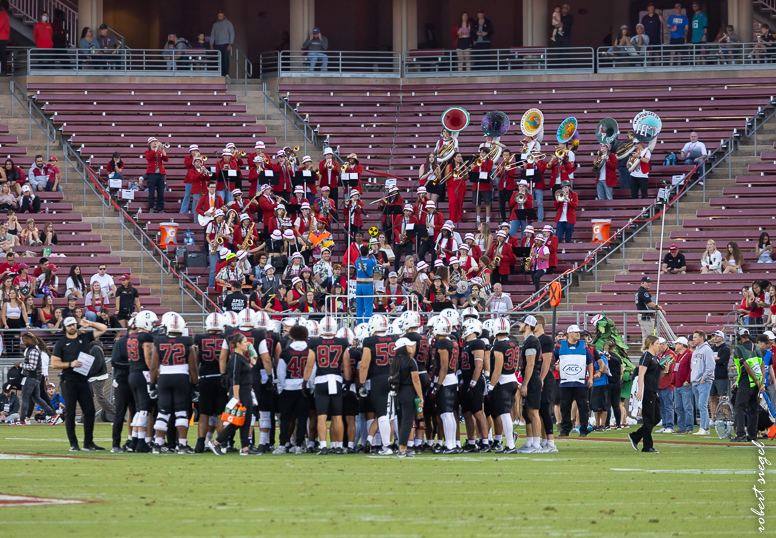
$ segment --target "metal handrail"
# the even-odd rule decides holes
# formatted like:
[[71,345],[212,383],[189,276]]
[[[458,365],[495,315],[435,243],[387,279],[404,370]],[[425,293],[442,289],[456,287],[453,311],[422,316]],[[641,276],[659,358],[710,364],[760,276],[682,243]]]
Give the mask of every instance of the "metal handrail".
[[[401,53],[389,51],[311,51],[297,50],[295,51],[269,51],[261,54],[259,63],[261,79],[272,76],[289,76],[296,77],[319,76],[378,77],[385,78],[400,78],[402,73],[402,57]],[[314,59],[314,70],[310,70]]]
[[593,48],[589,47],[552,48],[534,47],[517,47],[509,49],[468,50],[464,56],[463,51],[451,50],[420,50],[406,52],[403,57],[403,76],[408,78],[419,77],[458,77],[508,74],[513,75],[530,75],[559,72],[566,74],[590,74],[595,72],[595,61]]
[[[253,63],[248,59],[247,55],[243,54],[243,68],[244,90],[244,95],[247,96],[247,79],[253,76]],[[240,79],[240,50],[233,45],[232,48],[234,55],[230,55],[230,58],[234,56],[236,69],[235,70],[235,80],[239,85]]]
[[221,56],[218,50],[188,49],[184,50],[174,49],[117,49],[108,52],[73,49],[40,49],[30,48],[26,55],[26,66],[14,64],[14,75],[40,74],[45,75],[73,75],[94,74],[116,76],[135,75],[158,76],[221,76]]
[[130,49],[131,51],[131,48],[126,46],[125,41],[125,37],[121,34],[109,26],[107,28],[110,33],[114,34],[114,35],[120,42],[122,50],[123,49]]
[[[117,204],[111,198],[100,185],[101,181],[98,174],[93,171],[90,166],[83,161],[79,153],[63,137],[59,137],[65,161],[63,165],[65,174],[64,182],[68,183],[68,163],[79,173],[84,185],[84,200],[82,204],[86,205],[86,186],[88,185],[94,195],[101,199],[103,226],[105,217],[105,207],[112,208],[120,213],[122,251],[124,247],[124,230],[130,232],[130,236],[139,244],[141,255],[141,273],[144,272],[144,259],[147,254],[160,269],[160,289],[164,293],[164,274],[170,274],[178,278],[181,295],[182,310],[184,310],[184,293],[190,297],[196,304],[200,304],[202,312],[197,314],[207,315],[209,306],[216,310],[221,310],[187,275],[178,273],[173,267],[171,262],[166,255],[145,232],[140,225]],[[35,118],[31,119],[49,136],[49,128],[56,132],[56,128],[51,121],[37,106],[21,87],[12,79],[10,83],[11,92],[14,97],[17,90],[24,96],[25,100],[16,99],[22,105],[22,109],[32,118],[33,111],[41,115],[42,122],[48,126],[44,128]],[[149,250],[142,239],[146,240],[154,249]],[[14,100],[12,100],[12,117],[15,117]],[[127,226],[126,219],[135,226],[131,229]],[[199,298],[189,292],[189,288],[195,291]],[[161,261],[156,259],[155,254],[160,256]],[[24,108],[25,101],[29,108]],[[135,234],[141,235],[139,239]]]
[[[297,113],[293,106],[288,103],[287,99],[280,95],[278,91],[265,81],[262,85],[262,90],[264,94],[264,100],[265,120],[268,120],[267,109],[267,101],[271,102],[284,116],[284,142],[287,138],[287,126],[289,122],[304,136],[304,154],[307,154],[307,143],[310,142],[314,147],[318,145],[316,129],[311,126],[308,122]],[[274,102],[277,97],[278,103]]]
[[644,47],[600,47],[596,50],[597,72],[601,73],[612,72],[642,72],[703,70],[773,69],[776,58],[776,52],[766,49],[764,43],[750,42],[748,43],[709,43],[674,45],[659,45]]

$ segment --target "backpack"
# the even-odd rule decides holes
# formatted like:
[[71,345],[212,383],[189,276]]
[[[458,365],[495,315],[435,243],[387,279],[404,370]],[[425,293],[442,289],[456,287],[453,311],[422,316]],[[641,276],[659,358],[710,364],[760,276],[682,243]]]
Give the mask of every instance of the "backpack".
[[14,366],[8,369],[6,376],[6,382],[10,384],[13,388],[20,389],[22,388],[22,383],[23,377],[21,369]]
[[672,152],[665,157],[663,164],[665,166],[675,166],[677,163],[677,159],[675,153]]
[[87,378],[91,379],[92,378],[101,376],[107,373],[107,368],[104,351],[101,343],[99,339],[95,339],[90,345],[89,354],[93,355],[95,359],[88,374]]

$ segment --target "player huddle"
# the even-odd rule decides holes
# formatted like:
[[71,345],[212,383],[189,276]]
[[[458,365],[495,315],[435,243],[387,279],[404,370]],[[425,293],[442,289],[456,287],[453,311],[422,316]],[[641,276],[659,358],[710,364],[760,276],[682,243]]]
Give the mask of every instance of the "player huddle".
[[[242,455],[301,453],[336,454],[362,452],[407,457],[426,450],[444,454],[467,452],[556,452],[550,426],[545,434],[539,414],[545,403],[548,411],[554,385],[540,338],[535,317],[527,315],[518,326],[524,338],[522,348],[510,335],[511,325],[505,317],[481,321],[475,308],[461,310],[447,309],[429,319],[425,326],[419,313],[409,310],[392,319],[378,313],[353,329],[338,326],[336,318],[326,317],[319,321],[290,317],[277,321],[251,309],[207,316],[204,333],[186,337],[185,322],[177,313],[166,313],[158,323],[154,313],[145,310],[131,320],[128,334],[119,339],[113,364],[129,363],[128,376],[117,378],[116,393],[128,394],[126,406],[117,406],[113,452],[200,453],[209,450],[218,455],[237,451],[235,437],[239,430]],[[516,450],[513,421],[518,415],[518,389],[523,403],[522,415],[528,423],[527,444]],[[245,422],[239,425],[221,422],[225,407],[238,405],[247,410]],[[195,409],[198,416],[198,433],[194,450],[188,446],[188,429]],[[129,441],[121,448],[120,439],[127,409],[131,415]],[[462,417],[467,427],[463,446],[459,426]],[[400,362],[412,376],[398,373]],[[276,422],[279,418],[279,439],[275,442]]]

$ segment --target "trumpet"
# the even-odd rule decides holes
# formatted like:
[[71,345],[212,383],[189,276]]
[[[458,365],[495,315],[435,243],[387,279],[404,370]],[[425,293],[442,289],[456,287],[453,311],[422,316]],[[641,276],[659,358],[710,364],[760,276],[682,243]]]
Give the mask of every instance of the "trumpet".
[[347,170],[349,166],[349,164],[344,164],[340,166],[341,173],[346,173]]
[[200,156],[200,158],[201,158],[203,162],[207,162],[208,158],[207,156]]
[[202,167],[197,169],[197,171],[201,174],[205,175],[208,177],[212,177],[212,175],[210,171],[205,167],[204,166]]
[[295,153],[299,151],[300,149],[300,145],[299,147],[298,145],[293,147],[293,152]]
[[160,143],[161,147],[165,149],[167,149],[171,147],[171,144],[169,143]]
[[570,201],[570,198],[568,194],[567,194],[562,190],[557,190],[555,194],[555,198],[557,202],[561,203]]
[[244,151],[240,151],[239,153],[235,153],[241,157],[244,157],[248,154]]
[[334,166],[331,160],[327,161],[325,167],[326,165],[327,170],[331,170],[335,167]]
[[566,156],[568,152],[568,149],[557,147],[554,153],[554,157],[558,160],[563,160]]
[[527,196],[526,195],[522,193],[518,193],[516,197],[516,203],[519,205],[523,205],[525,204],[527,200]]

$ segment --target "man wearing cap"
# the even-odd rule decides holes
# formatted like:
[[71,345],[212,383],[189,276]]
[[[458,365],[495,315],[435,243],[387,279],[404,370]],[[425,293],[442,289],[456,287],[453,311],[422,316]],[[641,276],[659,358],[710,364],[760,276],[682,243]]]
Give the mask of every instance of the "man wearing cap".
[[347,224],[346,227],[348,233],[352,236],[357,232],[360,231],[363,225],[362,212],[364,208],[364,204],[360,199],[360,192],[353,188],[350,192],[350,198],[344,202],[343,211],[344,218]]
[[356,153],[349,153],[346,159],[346,166],[345,173],[356,174],[357,176],[355,185],[352,184],[352,178],[350,186],[351,192],[354,187],[360,194],[363,194],[362,183],[361,179],[364,171],[363,166],[360,164]]
[[237,264],[238,260],[236,254],[230,252],[226,257],[227,265],[219,271],[216,277],[216,291],[224,295],[225,296],[230,289],[233,281],[242,282],[242,275],[237,268]]
[[[294,194],[291,198],[289,202],[289,207],[300,206],[298,211],[301,211],[301,207],[305,202],[309,207],[309,200],[305,196],[304,191],[304,187],[301,185],[297,185],[294,189]],[[299,217],[299,212],[289,210],[289,217],[293,222]]]
[[670,44],[674,45],[673,49],[670,53],[671,58],[669,65],[674,65],[674,56],[678,51],[679,59],[677,64],[681,64],[681,56],[686,40],[687,31],[689,26],[689,20],[682,12],[682,5],[676,2],[674,12],[666,19],[666,25],[670,31]]
[[156,137],[150,137],[147,144],[149,149],[144,152],[144,156],[147,162],[146,174],[145,175],[148,185],[148,212],[162,212],[164,209],[164,194],[166,173],[164,163],[169,161],[165,147],[158,141]]
[[15,262],[15,254],[12,250],[6,253],[6,261],[2,264],[0,264],[0,282],[7,276],[15,277],[18,273],[20,264]]
[[210,266],[209,287],[215,286],[215,278],[216,272],[215,268],[219,258],[219,249],[222,248],[226,250],[226,246],[228,243],[228,236],[224,236],[224,241],[222,245],[217,244],[217,239],[224,226],[224,214],[222,210],[218,209],[213,214],[215,219],[208,223],[205,230],[206,250],[210,257]]
[[277,153],[277,162],[272,167],[273,172],[272,189],[275,194],[282,197],[286,200],[290,199],[291,193],[293,188],[292,179],[294,172],[293,168],[288,161],[285,151],[279,150]]
[[254,151],[250,153],[247,159],[248,164],[249,195],[252,199],[258,192],[258,188],[260,184],[260,174],[268,164],[267,161],[270,159],[264,154],[265,146],[264,142],[259,140],[255,144]]
[[395,241],[394,250],[395,255],[394,262],[394,271],[398,271],[401,261],[402,256],[409,256],[413,254],[415,246],[416,236],[410,233],[417,229],[420,225],[417,218],[413,214],[413,207],[409,204],[405,204],[403,208],[403,215],[393,215],[393,236]]
[[668,346],[668,341],[664,338],[660,337],[658,340],[658,353],[657,358],[662,370],[658,385],[662,422],[662,428],[656,433],[674,433],[674,384],[673,386],[675,354]]
[[261,250],[263,250],[262,243],[259,238],[258,229],[251,219],[249,215],[244,213],[240,217],[240,224],[235,228],[233,241],[236,246],[241,249],[246,240],[250,236],[253,242],[253,246],[246,245],[246,252],[251,255],[255,254]]
[[441,213],[436,211],[436,204],[432,199],[426,202],[425,210],[420,214],[419,221],[419,225],[425,227],[427,236],[419,245],[418,256],[420,260],[424,260],[428,252],[432,252],[432,259],[436,259],[436,243],[444,225],[444,219]]
[[301,161],[302,167],[296,171],[296,178],[297,184],[302,186],[304,197],[307,198],[309,194],[311,199],[317,192],[317,186],[321,177],[321,171],[314,168],[312,158],[306,154]]
[[95,410],[92,391],[86,375],[74,370],[83,365],[79,358],[81,353],[90,354],[91,343],[102,336],[106,332],[107,328],[104,324],[82,320],[81,327],[95,329],[91,332],[79,332],[78,321],[73,317],[66,317],[63,322],[65,335],[58,340],[52,352],[51,363],[51,368],[62,369],[63,396],[67,404],[65,412],[65,424],[71,451],[79,451],[75,428],[75,417],[77,404],[81,406],[84,429],[84,440],[83,451],[104,450],[93,442],[93,437]]
[[603,142],[600,146],[598,158],[603,159],[596,181],[596,187],[597,195],[599,200],[613,200],[613,188],[618,185],[617,170],[618,162],[616,153],[611,151],[611,144]]
[[674,342],[675,352],[672,384],[674,388],[674,407],[676,411],[677,420],[675,434],[685,434],[692,433],[694,422],[694,413],[692,389],[690,381],[692,353],[687,338],[683,337],[678,337]]
[[713,355],[715,363],[713,384],[711,388],[709,400],[710,404],[710,415],[715,417],[719,396],[728,396],[728,385],[729,365],[731,357],[731,351],[725,342],[725,335],[720,329],[713,333],[712,341],[710,345]]
[[314,72],[319,61],[321,62],[320,72],[327,72],[328,60],[326,53],[329,47],[328,39],[321,35],[320,28],[315,26],[309,38],[302,45],[302,49],[307,50],[307,54],[309,62],[309,71]]
[[338,222],[336,216],[337,201],[332,196],[336,195],[337,188],[332,188],[328,186],[322,186],[320,190],[321,197],[316,199],[313,205],[313,211],[315,214],[317,220],[325,219],[329,222],[333,221]]
[[[535,213],[533,209],[533,197],[528,191],[529,183],[525,180],[520,180],[518,184],[518,190],[514,193],[509,201],[509,205],[511,209],[510,222],[511,224],[509,230],[510,236],[515,237],[520,234],[521,239],[528,224],[532,223],[535,217]],[[500,197],[504,194],[500,192]]]
[[262,219],[265,233],[272,233],[270,229],[275,215],[275,211],[278,205],[275,196],[272,194],[270,185],[265,184],[260,187],[259,207],[262,213]]
[[28,184],[22,187],[22,196],[19,202],[19,213],[39,213],[40,211],[41,201],[39,197],[35,195],[35,194]]
[[224,206],[224,200],[217,192],[217,183],[213,180],[208,180],[207,185],[207,190],[198,200],[195,207],[195,211],[199,216],[214,218],[214,214],[216,211]]
[[561,143],[558,148],[567,150],[565,155],[560,161],[554,153],[547,166],[551,171],[550,187],[553,198],[558,190],[562,188],[564,182],[568,182],[570,187],[573,174],[576,169],[575,154],[569,147],[569,143]]
[[558,201],[557,197],[554,200],[554,206],[556,210],[555,220],[558,238],[560,243],[570,243],[576,221],[576,213],[575,211],[578,206],[579,202],[577,193],[571,191],[571,182],[565,179],[561,184],[561,189],[565,195],[563,201]]
[[202,158],[196,150],[191,152],[196,154],[193,158],[187,155],[186,160],[192,159],[192,164],[187,167],[187,172],[184,181],[185,188],[184,197],[182,201],[180,213],[189,213],[189,203],[191,199],[191,214],[196,211],[203,192],[207,191],[207,185],[209,177],[203,164]]
[[654,317],[656,309],[666,314],[663,307],[655,304],[649,292],[651,285],[651,278],[645,275],[641,280],[641,285],[638,290],[635,298],[637,309],[639,313],[639,323],[642,333],[642,341],[649,335],[654,334],[655,326],[655,322]]
[[108,30],[109,30],[107,25],[103,23],[99,26],[98,31],[97,42],[101,50],[103,55],[110,56],[112,57],[105,60],[105,62],[109,68],[118,64],[119,59],[115,56],[119,54],[117,50],[121,48],[121,44],[115,36],[109,35]]
[[218,192],[227,204],[232,201],[232,192],[235,188],[239,188],[239,184],[241,176],[240,166],[236,159],[234,159],[234,154],[232,149],[227,147],[222,150],[222,159],[216,162],[216,168],[217,188]]
[[471,181],[472,201],[475,207],[476,215],[476,220],[479,224],[481,220],[480,211],[480,206],[484,201],[485,205],[486,222],[490,222],[490,216],[492,208],[492,188],[490,180],[490,176],[493,166],[493,161],[488,158],[488,148],[482,145],[479,150],[479,158],[483,164],[473,166],[469,175]]
[[[491,246],[487,254],[488,259],[492,260],[492,283],[502,282],[506,283],[512,267],[518,263],[511,245],[507,243],[507,238],[508,234],[503,230],[499,230],[496,234],[496,240]],[[499,257],[500,261],[496,268],[496,258]]]
[[664,274],[686,274],[686,263],[685,256],[679,252],[677,244],[671,244],[668,252],[664,257],[661,268],[661,272]]
[[413,205],[413,214],[419,217],[424,211],[425,213],[426,204],[429,200],[428,192],[425,186],[420,186],[417,190],[417,197],[415,202]]
[[[589,417],[588,400],[588,393],[593,384],[594,376],[593,356],[585,344],[580,338],[580,328],[576,325],[570,325],[567,330],[567,339],[560,341],[559,345],[555,347],[553,354],[554,362],[558,364],[562,420],[560,427],[559,437],[568,437],[573,427],[571,416],[572,403],[576,400],[579,417]],[[587,437],[587,427],[580,427],[580,437]]]
[[700,329],[693,332],[693,341],[695,348],[692,354],[691,363],[691,375],[690,379],[696,407],[699,411],[700,417],[700,426],[699,431],[694,435],[708,435],[710,422],[708,403],[711,388],[713,384],[715,364],[712,350],[706,341],[706,333]]
[[[402,209],[407,205],[399,192],[399,188],[394,185],[388,189],[388,194],[379,201],[377,205],[378,209],[382,214],[381,220],[382,224],[382,229],[386,234],[386,238],[389,244],[392,242],[395,236],[393,230],[395,223],[396,217],[401,217],[403,213],[393,213],[396,207]],[[413,214],[415,209],[411,206]]]
[[504,149],[502,153],[501,161],[496,168],[495,177],[498,187],[500,217],[502,221],[507,220],[507,204],[511,204],[512,195],[515,190],[515,175],[517,167],[510,164],[511,169],[506,169],[506,163],[512,159],[512,152],[508,149]]

